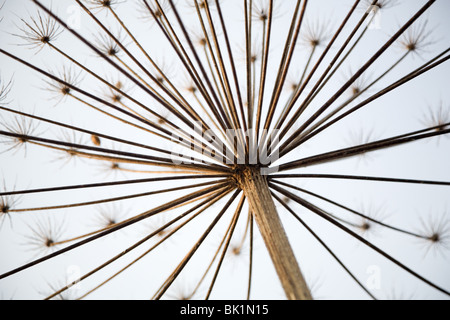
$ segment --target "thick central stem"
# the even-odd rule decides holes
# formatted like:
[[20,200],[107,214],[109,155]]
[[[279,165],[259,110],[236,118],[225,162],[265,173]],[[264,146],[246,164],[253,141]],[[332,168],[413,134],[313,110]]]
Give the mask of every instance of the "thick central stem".
[[312,300],[312,297],[294,254],[278,214],[265,177],[262,176],[259,168],[246,168],[239,175],[240,184],[248,200],[259,229],[285,292],[288,299],[293,300]]

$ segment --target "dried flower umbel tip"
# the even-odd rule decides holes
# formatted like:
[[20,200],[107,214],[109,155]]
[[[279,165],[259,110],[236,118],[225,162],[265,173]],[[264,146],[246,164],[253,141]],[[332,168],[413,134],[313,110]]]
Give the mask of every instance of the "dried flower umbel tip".
[[444,130],[449,127],[444,125],[450,123],[450,106],[444,106],[444,102],[443,104],[442,100],[437,108],[428,107],[428,111],[423,117],[422,124],[428,127],[432,128],[436,127],[435,131],[439,132]]
[[312,49],[316,49],[318,47],[325,45],[326,41],[331,37],[330,25],[329,21],[322,22],[320,19],[315,19],[313,20],[309,20],[306,22],[305,29],[302,40],[300,44],[311,47]]
[[96,218],[96,226],[100,227],[101,228],[108,228],[113,226],[122,221],[125,215],[125,214],[122,208],[113,206],[106,206],[98,209],[98,214]]
[[0,228],[2,227],[4,222],[7,219],[5,218],[10,218],[10,210],[15,206],[15,202],[13,198],[5,196],[1,196],[3,197],[0,197]]
[[58,242],[62,240],[62,235],[64,232],[65,227],[63,222],[56,223],[55,220],[47,219],[41,220],[37,220],[31,225],[27,225],[30,231],[23,236],[28,240],[25,244],[31,249],[29,250],[35,251],[37,255],[45,254],[56,249]]
[[[74,131],[63,131],[58,139],[60,141],[75,145],[85,145],[88,143],[85,143],[84,136],[78,135],[78,132]],[[66,162],[63,164],[68,164],[69,162],[78,158],[79,154],[79,150],[75,147],[70,146],[72,147],[62,148],[58,148],[58,152],[62,153],[63,154],[56,159],[59,160],[66,159]]]
[[[350,94],[354,97],[361,95],[364,91],[365,93],[370,84],[369,77],[365,72],[361,76],[356,79],[354,83],[350,86],[349,90]],[[349,73],[344,75],[344,81],[348,81],[348,79],[352,78],[354,74],[350,69]]]
[[141,18],[153,22],[155,19],[159,20],[171,10],[171,6],[169,0],[158,0],[159,6],[152,0],[147,0],[145,1],[139,1],[138,4],[138,9],[137,9],[139,13]]
[[35,136],[39,135],[37,132],[38,127],[38,123],[28,118],[20,116],[16,116],[9,121],[10,122],[2,120],[0,123],[0,128],[4,128],[8,132],[13,133],[17,136],[5,138],[5,140],[0,142],[5,144],[9,146],[9,148],[2,151],[0,149],[0,154],[1,154],[17,148],[16,153],[19,149],[24,148],[26,152],[26,145],[29,141],[28,136]]
[[171,81],[171,80],[176,74],[175,65],[163,58],[159,58],[161,59],[156,59],[156,66],[151,66],[151,72],[153,75],[156,81],[161,85],[165,84],[166,80]]
[[408,52],[419,56],[427,51],[428,51],[429,47],[436,42],[431,37],[433,30],[428,28],[428,20],[426,20],[422,23],[416,24],[411,26],[403,35],[398,41],[400,47]]
[[149,221],[149,222],[145,227],[145,232],[146,234],[153,233],[157,231],[159,232],[155,235],[159,238],[162,239],[166,237],[172,230],[170,227],[163,229],[161,228],[166,225],[169,221],[165,216],[157,216]]
[[123,31],[123,28],[118,31],[113,33],[114,38],[107,34],[103,33],[99,33],[94,39],[96,48],[103,54],[109,57],[113,57],[118,58],[121,52],[121,48],[126,47],[128,44],[126,35]]
[[[252,18],[263,23],[266,23],[269,17],[270,3],[270,1],[266,0],[255,0],[253,3],[252,14]],[[274,1],[274,6],[272,10],[272,18],[276,18],[282,15],[281,12],[281,7],[280,2]]]
[[41,13],[42,12],[38,12],[36,17],[31,17],[29,22],[23,19],[21,19],[25,26],[19,29],[23,33],[14,35],[26,41],[25,45],[31,46],[32,49],[39,48],[38,53],[48,44],[56,39],[63,31],[62,27],[58,24],[55,20],[48,16],[43,17]]
[[64,83],[58,81],[50,80],[45,80],[48,86],[45,88],[52,93],[52,99],[58,100],[56,104],[58,104],[61,102],[68,96],[72,93],[71,86],[75,87],[78,86],[82,79],[81,75],[83,75],[81,71],[77,73],[74,68],[63,67],[58,73],[57,77],[63,81]]
[[201,9],[205,10],[207,8],[207,4],[210,9],[212,8],[216,5],[216,1],[214,0],[187,0],[187,4],[191,7],[195,8],[197,2],[198,7]]
[[[386,215],[384,211],[384,208],[380,207],[374,207],[374,205],[362,206],[359,211],[366,217],[361,217],[360,222],[356,224],[358,230],[361,235],[366,237],[375,236],[381,231],[379,223],[383,223],[386,219]],[[378,223],[374,222],[377,221]]]
[[111,8],[111,7],[123,2],[125,1],[115,0],[86,0],[87,4],[93,9],[97,9],[99,10]]
[[418,233],[422,234],[424,242],[423,243],[425,250],[425,257],[432,250],[434,254],[439,253],[443,254],[445,250],[446,251],[450,250],[450,220],[446,214],[442,214],[441,216],[432,216],[427,220],[423,220],[421,217],[422,230]]
[[179,279],[172,287],[168,293],[167,292],[167,297],[172,300],[184,301],[195,300],[196,290],[192,289],[190,285],[188,285],[184,279]]
[[106,90],[105,96],[109,99],[114,103],[118,103],[122,102],[123,98],[123,97],[122,93],[130,91],[129,90],[129,89],[125,84],[125,83],[119,80],[118,81],[112,82],[115,89],[109,86]]

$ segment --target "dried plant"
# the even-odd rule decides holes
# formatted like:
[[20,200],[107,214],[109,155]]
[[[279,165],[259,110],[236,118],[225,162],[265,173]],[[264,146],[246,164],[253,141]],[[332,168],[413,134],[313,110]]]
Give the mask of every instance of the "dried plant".
[[[417,94],[433,101],[436,90],[444,91],[448,79],[447,62],[450,58],[449,38],[434,36],[448,25],[428,28],[436,10],[445,8],[445,0],[431,0],[405,3],[389,0],[328,1],[332,15],[312,1],[250,0],[237,1],[201,0],[136,0],[130,7],[128,1],[68,0],[53,2],[45,0],[15,1],[33,6],[38,12],[30,17],[23,10],[7,32],[20,46],[1,41],[2,78],[15,70],[14,83],[0,83],[0,136],[7,147],[0,150],[6,182],[15,173],[19,182],[30,186],[0,191],[0,241],[4,243],[23,234],[33,255],[0,262],[0,294],[8,297],[3,282],[45,266],[52,276],[64,272],[60,263],[77,264],[82,272],[75,278],[49,289],[47,278],[38,273],[34,278],[45,279],[40,292],[49,292],[45,299],[62,298],[78,299],[119,297],[194,299],[278,297],[268,278],[275,277],[288,300],[312,300],[310,280],[318,277],[304,272],[325,264],[331,276],[321,277],[321,295],[342,299],[354,297],[334,288],[354,285],[364,298],[379,299],[384,288],[373,288],[360,268],[382,257],[392,269],[392,278],[400,272],[410,275],[411,282],[439,299],[450,297],[448,281],[423,268],[416,272],[412,260],[445,265],[449,247],[449,216],[431,219],[426,208],[447,200],[450,183],[448,172],[448,139],[437,145],[424,142],[450,134],[450,121],[445,104],[424,116],[421,128],[410,126],[417,113]],[[384,18],[382,30],[397,29],[390,35],[370,28],[374,9],[379,13],[412,12],[399,26]],[[351,204],[369,196],[374,204],[384,203],[391,213],[388,224],[376,211],[352,208]],[[410,230],[409,201],[424,210],[417,222],[420,231]],[[17,150],[26,145],[30,166],[22,169]],[[69,4],[82,23],[75,27],[65,15]],[[353,160],[377,151],[378,156],[354,168]],[[35,112],[19,111],[18,100],[32,101]],[[45,87],[46,97],[58,101],[51,107],[33,91]],[[349,147],[338,147],[355,129],[359,133]],[[426,244],[420,254],[408,246],[409,239]],[[28,227],[3,223],[5,219],[23,221]],[[109,210],[118,203],[127,217]],[[6,1],[1,13],[14,9],[12,1]],[[426,254],[431,250],[440,250],[444,259]],[[30,73],[39,77],[40,85],[32,86]],[[370,130],[387,133],[384,138],[374,138]],[[107,171],[108,175],[98,175],[98,167]],[[226,261],[240,260],[229,268]],[[274,266],[266,269],[268,258]]]

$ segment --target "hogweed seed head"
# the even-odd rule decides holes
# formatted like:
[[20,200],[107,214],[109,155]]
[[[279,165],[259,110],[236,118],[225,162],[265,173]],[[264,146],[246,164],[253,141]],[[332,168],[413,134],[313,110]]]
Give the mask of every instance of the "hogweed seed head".
[[398,41],[400,47],[407,51],[415,56],[421,56],[425,53],[430,51],[430,46],[436,43],[436,40],[432,38],[433,33],[433,28],[430,28],[428,24],[428,20],[423,21],[423,22],[415,24],[408,29],[402,36]]
[[31,250],[38,253],[38,255],[44,255],[55,250],[58,245],[58,242],[62,240],[62,236],[65,231],[65,223],[60,221],[56,222],[47,216],[46,218],[36,219],[32,224],[28,224],[29,231],[27,234],[23,235],[26,240],[25,244]]
[[0,142],[9,146],[9,148],[1,152],[0,154],[12,150],[16,149],[16,152],[20,150],[20,149],[24,149],[26,156],[26,146],[29,141],[29,136],[36,136],[42,133],[38,131],[39,123],[35,122],[28,118],[23,116],[14,116],[11,120],[7,121],[3,119],[0,123],[0,128],[4,129],[8,132],[15,134],[15,136],[5,138],[5,140]]
[[49,91],[51,94],[51,99],[56,100],[55,106],[65,101],[66,98],[72,94],[72,87],[77,87],[81,83],[83,79],[83,75],[81,71],[77,72],[75,68],[69,67],[63,64],[63,67],[58,71],[54,73],[57,78],[62,81],[50,80],[45,79],[44,82],[48,85],[44,89]]
[[98,209],[98,213],[96,217],[95,222],[96,227],[103,228],[109,228],[114,226],[124,220],[126,214],[121,206],[113,205],[103,206]]
[[300,44],[304,46],[307,46],[313,49],[326,45],[327,40],[331,39],[332,32],[331,34],[332,26],[330,25],[330,21],[322,21],[319,19],[307,20],[305,24],[305,29]]
[[436,127],[434,131],[440,132],[448,128],[450,126],[444,126],[450,122],[450,106],[446,105],[441,100],[437,107],[428,107],[428,112],[422,116],[421,123],[428,128],[432,128]]
[[127,47],[130,43],[126,32],[122,28],[117,30],[110,30],[110,34],[103,31],[103,30],[95,35],[93,44],[99,52],[100,51],[99,57],[102,58],[101,54],[105,55],[110,58],[119,58],[122,54],[122,49]]
[[418,232],[422,235],[421,243],[423,248],[425,249],[424,256],[425,257],[431,252],[436,255],[436,254],[440,254],[444,255],[450,248],[450,220],[445,212],[440,215],[430,215],[428,219],[420,218],[422,227]]
[[14,34],[18,37],[25,41],[24,45],[30,46],[33,49],[39,49],[38,52],[39,52],[47,45],[51,42],[55,41],[57,38],[63,31],[62,27],[53,19],[51,17],[45,16],[39,10],[35,17],[30,17],[28,21],[22,18],[21,20],[24,26],[20,28],[21,34]]
[[4,197],[0,197],[0,230],[3,225],[4,221],[8,218],[10,218],[10,211],[12,208],[11,200],[9,197],[3,196]]
[[[377,298],[352,272],[350,262],[365,263],[365,256],[355,254],[354,261],[341,261],[338,252],[327,246],[328,239],[319,237],[332,227],[373,250],[406,272],[443,294],[450,293],[402,263],[404,249],[395,257],[367,239],[377,231],[389,229],[401,236],[418,238],[430,245],[448,249],[448,222],[438,221],[416,234],[386,224],[377,210],[364,208],[358,212],[345,206],[346,198],[386,192],[399,202],[405,184],[427,187],[448,188],[449,182],[418,180],[419,170],[410,171],[411,179],[398,179],[396,168],[407,169],[403,161],[414,162],[415,157],[405,153],[405,159],[388,158],[389,171],[378,167],[353,168],[352,157],[367,157],[378,151],[389,157],[395,147],[447,133],[450,117],[443,108],[424,117],[428,129],[382,140],[376,139],[368,128],[376,130],[391,124],[395,129],[404,127],[406,116],[396,117],[393,109],[409,103],[400,86],[420,80],[419,76],[438,67],[449,59],[448,51],[420,67],[394,57],[389,51],[396,43],[406,50],[402,57],[424,53],[433,41],[427,23],[418,20],[435,1],[428,1],[388,39],[381,39],[364,23],[375,18],[368,9],[377,14],[396,5],[397,0],[357,1],[353,6],[330,0],[330,4],[340,6],[332,18],[343,15],[340,21],[316,19],[311,10],[317,2],[269,0],[235,1],[203,0],[137,0],[138,10],[127,10],[122,0],[96,0],[74,1],[73,6],[82,11],[91,28],[67,28],[73,43],[57,38],[66,22],[57,9],[48,8],[39,0],[29,2],[42,10],[33,18],[21,20],[20,37],[32,48],[50,47],[51,54],[64,60],[64,68],[59,73],[46,71],[40,66],[54,63],[53,59],[43,62],[42,56],[22,59],[20,53],[1,44],[0,56],[49,78],[47,89],[70,109],[55,108],[40,117],[4,106],[10,86],[0,83],[1,136],[12,148],[29,145],[39,150],[58,153],[58,160],[88,159],[70,170],[50,171],[49,182],[58,179],[56,186],[40,177],[39,186],[12,193],[0,192],[0,220],[22,212],[24,219],[39,218],[27,232],[28,245],[38,253],[53,253],[14,270],[9,274],[17,274],[24,270],[67,252],[77,258],[75,248],[91,249],[97,244],[121,251],[111,258],[109,250],[95,250],[102,263],[86,271],[84,280],[97,273],[107,280],[88,292],[109,293],[103,284],[120,280],[118,276],[136,262],[143,266],[137,280],[146,285],[135,286],[131,276],[122,285],[132,284],[133,294],[137,287],[156,288],[155,299],[171,296],[172,284],[178,285],[181,275],[198,280],[194,289],[174,295],[178,299],[191,299],[207,286],[207,298],[222,285],[238,279],[250,299],[261,260],[257,240],[262,237],[287,297],[291,299],[309,299],[311,291],[294,254],[295,237],[307,230],[314,238],[302,238],[307,249],[319,244],[371,298]],[[86,218],[97,212],[95,230],[87,234],[80,229],[71,239],[61,240],[61,225],[32,211],[53,211],[55,220],[67,208],[73,219],[83,225]],[[133,243],[109,236],[134,225],[141,226],[148,221],[156,224],[142,236],[132,231],[126,235]],[[107,266],[135,253],[141,245],[147,252],[113,275]],[[244,262],[236,276],[223,278],[227,262],[234,259]],[[383,90],[372,92],[366,78],[372,73],[390,75],[375,83]],[[24,194],[31,204],[37,198],[34,208],[21,209],[13,202],[16,195]],[[132,216],[124,220],[124,210],[101,206],[107,203],[133,205]],[[341,81],[336,77],[346,65],[361,67]],[[355,134],[350,146],[337,147],[345,138],[344,126]],[[89,165],[100,165],[109,176],[90,175]],[[50,129],[43,136],[30,124],[46,122]],[[318,250],[305,250],[301,256],[316,262]],[[372,112],[383,112],[381,121],[358,127],[368,119],[378,121],[378,117],[370,117]],[[430,94],[427,85],[440,86],[443,81],[415,86]],[[379,183],[388,183],[394,189],[371,190]],[[166,240],[178,240],[179,245],[161,249]],[[292,179],[306,186],[304,190],[288,183]],[[379,176],[366,176],[369,169],[380,170]],[[21,86],[19,93],[31,91],[20,81],[14,83]],[[302,225],[295,225],[284,216],[290,214]],[[346,121],[350,115],[357,117],[358,125]],[[390,66],[402,63],[402,73]],[[365,92],[368,100],[355,100]],[[148,257],[158,262],[148,267]],[[374,105],[383,96],[379,111]],[[33,175],[47,174],[33,168]],[[291,237],[297,226],[302,232]],[[264,271],[263,284],[270,283]],[[421,168],[426,175],[431,166]],[[57,298],[59,288],[51,288]],[[366,7],[364,12],[358,9],[361,3]],[[15,162],[13,158],[6,161],[7,166]],[[167,273],[166,279],[154,278]],[[350,182],[344,189],[342,180]],[[71,246],[58,249],[63,243]]]
[[117,5],[121,3],[122,3],[126,2],[122,0],[85,0],[87,3],[88,7],[92,9],[97,11],[97,12],[102,10],[104,9],[108,9],[112,8]]

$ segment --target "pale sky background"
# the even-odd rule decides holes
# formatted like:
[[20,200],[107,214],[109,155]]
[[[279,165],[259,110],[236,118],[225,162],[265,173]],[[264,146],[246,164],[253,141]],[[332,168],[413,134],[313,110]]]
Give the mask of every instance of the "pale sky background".
[[[290,156],[296,158],[349,146],[351,131],[368,133],[373,129],[373,137],[379,139],[423,128],[423,119],[429,108],[438,109],[440,103],[450,113],[449,62],[386,96],[310,142]],[[433,215],[450,217],[449,188],[443,187],[321,180],[288,181],[357,209],[378,208],[383,221],[413,231],[421,230],[421,218],[427,221]],[[51,287],[58,288],[78,271],[83,274],[120,252],[145,235],[149,223],[143,223],[0,281],[0,299],[39,299],[52,292]],[[370,154],[366,157],[303,169],[303,173],[339,173],[450,181],[450,138],[442,137]],[[414,278],[374,252],[298,206],[292,205],[305,220],[352,270],[364,284],[370,284],[373,269],[380,276],[380,286],[371,291],[379,298],[444,299],[448,298]],[[8,106],[53,119],[143,142],[170,148],[145,136],[137,136],[136,131],[96,116],[78,103],[68,100],[56,105],[41,76],[0,54],[0,74],[2,81],[13,80]],[[146,178],[147,176],[132,174],[110,174],[99,165],[79,159],[65,164],[58,153],[30,146],[25,150],[0,154],[0,174],[7,190],[32,188],[104,181]],[[221,207],[217,204],[194,227],[190,227],[112,282],[88,297],[94,299],[148,299],[192,246]],[[315,297],[329,299],[367,299],[366,295],[301,225],[280,208],[280,213],[302,269],[313,286]],[[27,226],[50,218],[64,222],[63,238],[94,230],[98,213],[94,207],[15,215],[5,220],[0,231],[0,273],[6,272],[37,257],[26,244]],[[378,227],[366,238],[422,275],[450,291],[449,251],[426,254],[422,243],[416,239]],[[35,5],[29,0],[7,0],[0,14],[0,46],[47,70],[57,71],[67,64],[58,54],[45,47],[40,53],[23,46],[23,40],[13,36],[23,24],[20,20],[36,13]],[[420,0],[404,0],[397,6],[382,12],[380,29],[370,30],[367,39],[335,77],[336,82],[319,97],[317,104],[332,95],[351,70],[355,71],[373,52],[426,1]],[[449,0],[438,0],[421,21],[427,18],[433,43],[425,48],[421,56],[408,57],[400,67],[370,92],[375,93],[449,46],[450,42]],[[18,204],[21,208],[54,205],[148,191],[178,185],[171,183],[154,183],[129,187],[23,196]],[[158,60],[170,65],[173,61],[169,49],[158,35],[156,26],[137,18],[136,3],[128,0],[120,6],[119,12],[130,19],[123,19]],[[283,299],[283,293],[261,239],[257,237],[252,299]],[[212,298],[245,298],[248,255],[227,262],[220,274]],[[193,288],[208,263],[234,210],[230,210],[216,232],[212,234],[197,257],[182,274],[174,288]],[[308,19],[319,19],[337,28],[353,0],[311,0],[308,9]],[[81,62],[114,79],[116,74],[93,53],[65,32],[55,44],[80,58]],[[85,292],[119,269],[149,247],[150,243],[119,262],[113,264],[68,293],[73,297]],[[177,193],[125,202],[121,206],[127,217],[149,209],[183,194]],[[240,1],[224,1],[226,18],[230,23],[237,54],[243,41],[239,15]],[[402,49],[395,45],[366,73],[373,80],[402,54]],[[74,0],[59,0],[52,3],[54,10],[64,19],[73,18]],[[81,13],[78,32],[90,36],[93,32],[89,18]],[[60,131],[44,124],[38,127],[37,132],[49,137],[61,136]],[[302,70],[307,55],[299,48],[292,71]],[[84,79],[81,86],[101,95],[104,89]],[[182,74],[176,66],[169,69],[171,74],[183,84]],[[284,41],[285,35],[274,32],[273,47]],[[282,28],[288,20],[281,17],[274,21],[276,26]],[[11,121],[10,115],[0,110],[1,121]],[[237,228],[242,232],[247,215],[243,215]],[[287,1],[280,5],[279,12],[289,11]],[[145,97],[135,88],[132,92],[138,97]],[[180,0],[183,10],[191,10]],[[119,150],[134,151],[123,146]],[[207,291],[201,291],[200,300]],[[0,145],[0,151],[8,145]]]

